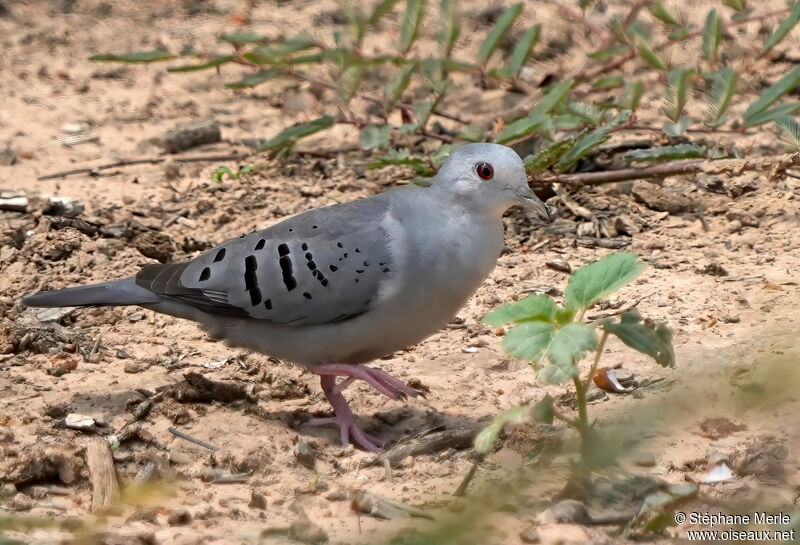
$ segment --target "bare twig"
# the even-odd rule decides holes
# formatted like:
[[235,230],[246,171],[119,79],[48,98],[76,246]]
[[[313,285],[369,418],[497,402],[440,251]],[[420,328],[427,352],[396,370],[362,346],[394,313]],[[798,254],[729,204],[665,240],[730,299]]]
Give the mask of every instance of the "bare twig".
[[91,167],[85,167],[52,173],[38,177],[39,181],[60,178],[77,174],[84,174],[96,172],[113,168],[144,164],[156,164],[170,159],[180,163],[224,161],[242,159],[250,156],[250,153],[230,153],[228,154],[218,154],[187,156],[186,157],[165,155],[153,157],[146,157],[134,159],[122,159],[111,163],[107,163]]
[[193,437],[188,435],[173,427],[169,427],[168,430],[169,431],[176,436],[193,443],[213,451],[217,451],[221,449],[216,446],[199,439]]
[[677,175],[703,172],[707,174],[726,174],[737,176],[746,171],[770,171],[770,177],[784,174],[789,167],[800,165],[800,154],[785,155],[744,159],[730,159],[711,161],[704,159],[677,161],[643,168],[629,168],[616,170],[596,172],[585,172],[569,174],[557,174],[534,179],[532,185],[545,185],[555,183],[573,183],[587,185],[597,185],[622,181],[651,178],[660,178]]

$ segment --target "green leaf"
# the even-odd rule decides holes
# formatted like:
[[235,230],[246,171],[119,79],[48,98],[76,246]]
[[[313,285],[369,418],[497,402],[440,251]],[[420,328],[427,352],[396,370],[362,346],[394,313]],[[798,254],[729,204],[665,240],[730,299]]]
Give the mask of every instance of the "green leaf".
[[599,299],[615,291],[641,274],[647,268],[638,262],[637,254],[628,252],[619,252],[610,254],[595,262],[584,266],[575,271],[570,278],[564,295],[567,308],[584,310],[588,308]]
[[606,114],[603,110],[591,104],[583,102],[570,102],[563,106],[568,112],[578,117],[590,125],[599,125],[604,121]]
[[558,330],[552,338],[546,354],[547,358],[558,367],[567,368],[583,358],[587,351],[597,349],[598,341],[594,327],[586,323],[573,322],[565,325]]
[[545,120],[545,116],[528,116],[517,120],[507,125],[501,133],[495,138],[495,142],[501,144],[505,144],[522,137],[536,132]]
[[622,313],[618,323],[609,318],[601,322],[602,327],[608,332],[618,337],[623,343],[637,351],[650,356],[660,365],[667,367],[675,367],[675,355],[672,343],[672,330],[663,323],[645,323],[636,309]]
[[746,0],[722,0],[723,4],[732,8],[738,12],[740,12],[744,10],[746,6]]
[[317,46],[316,41],[309,35],[304,34],[296,36],[288,37],[282,42],[271,45],[262,45],[243,55],[245,59],[254,64],[263,65],[284,64],[290,62],[289,54],[309,49]]
[[630,112],[624,111],[618,114],[608,123],[578,138],[572,148],[563,155],[557,164],[558,170],[563,172],[574,164],[592,150],[609,139],[609,133],[627,121],[630,117]]
[[277,135],[266,142],[259,147],[258,152],[270,151],[293,146],[296,141],[332,126],[337,118],[330,116],[324,116],[309,122],[296,124],[283,130]]
[[557,309],[556,305],[549,296],[542,294],[529,296],[519,301],[506,304],[491,312],[484,317],[483,322],[489,325],[497,327],[511,323],[527,321],[542,321],[553,322]]
[[395,7],[399,0],[381,0],[375,7],[366,23],[370,26],[374,26],[386,15]]
[[647,42],[641,37],[637,36],[635,40],[636,48],[643,60],[652,67],[658,70],[667,71],[667,66],[662,59],[658,56]]
[[722,25],[715,9],[711,9],[707,15],[702,33],[702,49],[703,55],[709,63],[713,65],[716,61],[718,48],[722,39]]
[[616,41],[622,44],[628,44],[630,40],[624,24],[620,17],[617,15],[612,15],[608,23],[608,27],[610,31],[615,37]]
[[600,61],[609,60],[613,58],[626,53],[630,50],[630,46],[626,44],[619,44],[587,54],[589,58]]
[[339,75],[339,84],[337,90],[337,97],[347,105],[352,99],[360,86],[364,71],[364,67],[360,65],[356,65],[354,66],[350,66]]
[[480,47],[477,55],[477,59],[480,65],[485,66],[491,55],[497,48],[504,37],[523,10],[524,4],[520,2],[509,7],[499,16],[495,24],[485,38]]
[[794,2],[789,4],[791,9],[790,15],[780,23],[778,27],[771,35],[767,37],[762,48],[762,55],[772,49],[786,37],[797,24],[800,20],[800,2]]
[[552,425],[555,415],[554,399],[547,393],[544,398],[534,405],[532,412],[533,421],[544,424]]
[[785,116],[792,114],[800,109],[800,102],[794,102],[780,105],[768,110],[760,112],[744,119],[744,124],[746,128],[752,127],[777,120]]
[[620,107],[634,112],[639,107],[645,88],[644,83],[638,80],[627,84],[622,94],[615,104]]
[[670,41],[677,42],[682,41],[686,39],[691,36],[693,31],[694,25],[689,24],[684,26],[676,28],[669,33],[668,38]]
[[681,68],[675,68],[670,71],[668,78],[668,84],[665,89],[665,99],[666,105],[662,110],[673,122],[677,122],[682,114],[688,98],[689,82],[692,77],[696,75],[695,69]]
[[390,125],[368,125],[361,130],[359,134],[359,142],[362,148],[366,150],[386,148],[389,145],[391,134],[393,127]]
[[223,165],[218,167],[211,176],[212,180],[218,183],[222,183],[223,177],[227,174],[229,178],[235,178],[234,172],[228,167]]
[[628,152],[623,158],[629,161],[665,161],[695,158],[701,158],[705,156],[704,149],[692,143],[685,143],[676,145],[645,149],[639,149]]
[[788,145],[793,153],[797,153],[800,152],[800,124],[795,118],[787,116],[781,116],[774,121],[780,128],[782,133],[781,140]]
[[442,27],[437,34],[437,39],[440,45],[443,57],[449,58],[460,33],[460,26],[459,17],[457,9],[456,0],[442,0],[441,5],[442,22]]
[[624,84],[624,76],[620,74],[615,75],[603,76],[592,82],[592,88],[611,88],[621,86]]
[[392,78],[387,83],[384,94],[386,99],[386,111],[390,111],[400,100],[403,94],[409,85],[413,74],[417,68],[417,62],[409,62],[394,74]]
[[515,46],[508,64],[507,68],[511,75],[517,76],[528,59],[533,48],[539,39],[541,28],[541,24],[537,24],[527,29],[517,42]]
[[406,55],[417,37],[424,10],[424,0],[407,0],[407,6],[401,26],[400,34],[399,49],[402,55]]
[[236,89],[253,87],[269,80],[286,72],[286,68],[277,66],[266,69],[262,69],[257,72],[244,76],[241,80],[225,84],[225,87],[231,89]]
[[523,161],[527,175],[531,175],[540,172],[549,168],[557,162],[565,152],[566,153],[574,144],[577,138],[571,137],[557,142],[546,148],[541,150],[534,155],[527,156]]
[[235,44],[262,43],[267,39],[260,35],[253,33],[245,32],[243,33],[225,33],[220,36],[221,39],[230,43]]
[[537,373],[537,379],[543,383],[555,385],[564,383],[579,375],[579,370],[577,366],[573,364],[570,364],[565,366],[551,365],[547,365],[540,368]]
[[662,127],[663,132],[667,135],[673,137],[678,137],[682,136],[684,132],[688,129],[690,122],[688,115],[685,112],[675,123],[665,122]]
[[800,66],[797,66],[788,73],[777,82],[766,90],[752,103],[748,107],[744,115],[745,123],[747,123],[747,119],[765,110],[782,96],[793,90],[800,82]]
[[535,362],[539,362],[545,355],[552,339],[556,332],[556,325],[549,322],[537,321],[532,321],[519,324],[512,328],[503,338],[503,346],[506,351],[513,356]]
[[361,44],[363,40],[365,29],[365,22],[363,12],[360,3],[352,0],[341,0],[340,2],[341,8],[348,23],[351,28],[356,44]]
[[146,63],[169,60],[177,58],[167,51],[162,49],[157,49],[150,51],[138,52],[119,54],[99,54],[89,57],[89,61],[101,62],[108,61],[112,62],[135,63]]
[[738,74],[736,70],[731,67],[726,67],[716,73],[708,74],[705,78],[713,80],[711,91],[706,103],[707,109],[706,123],[710,126],[715,127],[720,125],[726,121],[723,117],[729,106],[731,100],[736,91],[738,80]]
[[682,24],[678,18],[671,13],[669,11],[660,0],[651,1],[648,7],[652,15],[663,22],[669,25],[673,25],[677,26]]
[[195,71],[218,67],[234,60],[237,56],[231,55],[225,56],[217,56],[210,60],[204,63],[193,65],[185,65],[167,68],[167,72],[186,72]]
[[446,160],[458,146],[451,144],[442,144],[437,150],[430,154],[429,158],[434,168],[438,170],[442,166]]
[[492,451],[501,431],[506,424],[517,424],[531,421],[531,406],[524,405],[509,409],[501,413],[494,418],[491,424],[479,432],[475,439],[474,447],[477,452],[482,455],[487,455]]
[[564,100],[574,84],[574,80],[565,80],[550,88],[545,95],[534,107],[528,117],[543,116],[548,113],[549,113]]
[[392,165],[401,165],[410,167],[418,176],[431,176],[436,173],[427,162],[421,158],[412,156],[407,148],[401,148],[396,150],[390,149],[386,155],[378,156],[374,157],[368,165],[368,169],[377,169]]
[[504,144],[512,141],[534,132],[545,122],[548,113],[563,100],[573,85],[573,80],[566,80],[551,88],[548,92],[536,105],[531,111],[528,116],[519,119],[507,125],[503,131],[495,139],[496,143]]
[[481,127],[474,125],[467,125],[458,133],[457,138],[464,141],[471,142],[482,142],[486,141],[488,134],[486,130]]

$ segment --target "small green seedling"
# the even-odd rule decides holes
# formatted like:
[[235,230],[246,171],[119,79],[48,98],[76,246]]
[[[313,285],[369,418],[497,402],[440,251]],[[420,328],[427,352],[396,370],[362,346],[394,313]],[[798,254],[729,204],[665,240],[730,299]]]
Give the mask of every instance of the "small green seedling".
[[[642,273],[645,268],[633,253],[619,251],[575,271],[570,278],[564,294],[564,307],[559,306],[549,295],[533,295],[519,301],[502,306],[485,317],[483,322],[496,327],[514,324],[503,340],[504,349],[511,355],[530,361],[537,374],[538,379],[547,384],[561,384],[572,380],[575,390],[578,415],[574,419],[559,412],[549,394],[533,406],[524,406],[512,408],[496,417],[492,424],[480,432],[475,441],[475,448],[482,455],[490,453],[505,423],[537,422],[551,424],[557,418],[575,429],[580,434],[582,459],[585,466],[591,465],[596,437],[588,418],[586,393],[593,379],[609,335],[614,335],[628,346],[652,357],[659,365],[673,367],[675,361],[671,330],[664,324],[644,320],[636,310],[625,311],[617,318],[604,318],[592,321],[584,321],[585,311],[600,299],[619,289]],[[587,374],[581,379],[578,363],[591,351],[595,354]]]
[[230,179],[235,180],[239,179],[243,175],[253,170],[255,166],[249,165],[239,167],[237,171],[233,173],[232,169],[225,165],[217,167],[211,177],[212,180],[218,183],[222,183],[224,175],[227,175]]

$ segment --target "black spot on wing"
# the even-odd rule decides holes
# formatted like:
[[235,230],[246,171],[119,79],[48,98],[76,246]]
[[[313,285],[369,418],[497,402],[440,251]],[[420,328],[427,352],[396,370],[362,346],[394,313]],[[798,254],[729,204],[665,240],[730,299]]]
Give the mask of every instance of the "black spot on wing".
[[200,282],[205,281],[209,279],[210,277],[210,269],[209,267],[205,267],[201,272],[199,279]]
[[260,303],[262,299],[261,292],[258,286],[258,282],[256,274],[257,262],[255,255],[250,255],[245,258],[245,271],[244,275],[245,283],[245,289],[249,293],[252,305],[254,306]]
[[278,246],[279,262],[282,274],[282,279],[288,291],[294,290],[297,286],[297,281],[294,277],[293,272],[293,267],[290,255],[290,250],[287,244],[283,243]]
[[223,249],[218,250],[213,260],[213,262],[219,262],[223,260],[225,256],[226,252],[226,248],[221,248]]

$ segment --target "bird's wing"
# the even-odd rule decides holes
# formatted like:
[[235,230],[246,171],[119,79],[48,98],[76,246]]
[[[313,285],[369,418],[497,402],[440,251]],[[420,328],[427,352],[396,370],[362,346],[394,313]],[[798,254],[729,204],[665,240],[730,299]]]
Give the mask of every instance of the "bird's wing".
[[208,312],[247,317],[291,325],[319,324],[345,320],[366,312],[379,296],[382,287],[393,275],[393,262],[389,235],[381,225],[389,210],[389,198],[376,197],[317,209],[290,218],[263,230],[228,241],[187,262],[171,264],[155,264],[144,267],[135,278],[137,284],[162,296],[178,300]]

